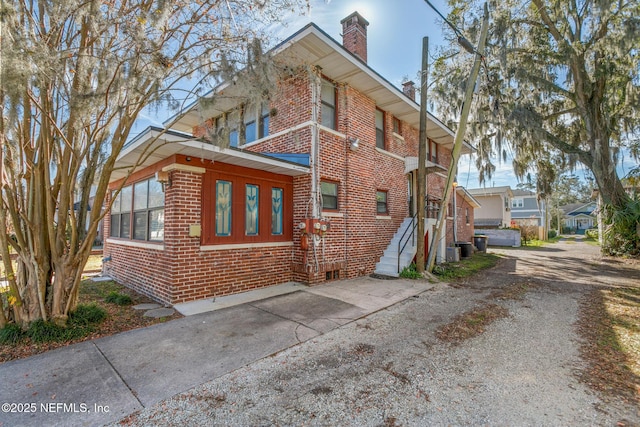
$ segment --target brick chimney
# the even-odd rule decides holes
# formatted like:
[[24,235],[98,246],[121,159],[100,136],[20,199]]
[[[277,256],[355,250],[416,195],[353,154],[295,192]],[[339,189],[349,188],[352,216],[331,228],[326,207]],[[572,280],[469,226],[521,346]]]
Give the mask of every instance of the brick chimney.
[[354,12],[347,17],[341,20],[342,28],[343,46],[349,51],[366,63],[367,61],[367,27],[370,23],[357,12]]
[[402,89],[404,94],[414,101],[415,101],[416,92],[415,83],[412,81],[409,81],[402,83],[403,89]]

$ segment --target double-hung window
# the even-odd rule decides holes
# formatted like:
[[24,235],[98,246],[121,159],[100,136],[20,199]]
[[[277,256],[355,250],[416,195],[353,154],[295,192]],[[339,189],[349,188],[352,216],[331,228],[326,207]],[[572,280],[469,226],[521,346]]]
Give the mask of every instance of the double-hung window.
[[127,186],[122,189],[114,201],[111,208],[111,220],[110,233],[111,237],[130,238],[131,206],[132,208],[132,186]]
[[388,192],[386,191],[378,190],[376,193],[376,202],[377,206],[376,210],[377,214],[381,214],[384,215],[388,214]]
[[402,135],[401,132],[402,131],[401,122],[398,118],[394,117],[393,120],[393,132],[397,134],[398,135]]
[[335,182],[322,181],[321,184],[322,206],[323,210],[338,210],[338,184]]
[[375,112],[376,148],[385,149],[385,134],[384,117],[384,113],[382,110],[376,109]]
[[150,179],[134,184],[133,205],[134,212],[133,229],[133,239],[140,240],[163,241],[164,237],[164,193],[162,190],[162,185],[154,179]]
[[428,143],[429,149],[428,156],[428,160],[434,163],[438,163],[438,146],[433,140],[429,140],[429,145]]
[[336,131],[337,125],[336,91],[334,84],[326,79],[322,79],[321,98],[321,115],[320,124]]

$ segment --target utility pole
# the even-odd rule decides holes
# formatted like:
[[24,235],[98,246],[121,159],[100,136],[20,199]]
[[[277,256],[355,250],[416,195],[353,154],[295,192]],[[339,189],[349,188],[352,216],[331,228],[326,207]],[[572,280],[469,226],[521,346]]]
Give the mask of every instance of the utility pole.
[[[467,83],[463,107],[460,118],[460,122],[455,136],[451,162],[449,169],[442,202],[433,236],[432,235],[427,261],[428,271],[432,272],[435,262],[436,244],[442,232],[444,223],[446,220],[446,212],[452,191],[454,179],[457,174],[458,163],[466,129],[469,112],[472,102],[472,98],[480,68],[482,58],[488,31],[488,24],[489,18],[487,5],[485,2],[484,9],[484,16],[477,50],[475,50],[475,60]],[[462,45],[468,50],[466,45]]]
[[427,91],[428,69],[428,37],[423,38],[420,96],[420,114],[419,135],[418,158],[417,181],[417,239],[416,268],[418,273],[422,274],[425,270],[425,244],[424,240],[425,232],[425,219],[426,175],[427,128]]

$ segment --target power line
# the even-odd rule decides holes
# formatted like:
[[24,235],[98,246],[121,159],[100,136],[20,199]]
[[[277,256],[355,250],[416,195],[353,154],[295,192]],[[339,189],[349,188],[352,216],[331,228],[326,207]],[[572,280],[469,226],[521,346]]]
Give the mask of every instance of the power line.
[[439,10],[428,0],[424,0],[451,28],[458,37],[457,41],[466,51],[472,54],[478,53],[473,46],[464,36],[461,31],[445,18]]

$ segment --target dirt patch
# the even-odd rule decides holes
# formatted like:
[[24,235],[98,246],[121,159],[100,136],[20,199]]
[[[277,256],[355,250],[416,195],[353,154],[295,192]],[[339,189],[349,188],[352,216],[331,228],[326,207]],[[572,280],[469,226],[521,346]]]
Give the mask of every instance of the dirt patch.
[[487,326],[496,320],[502,318],[507,317],[509,313],[507,309],[496,304],[487,304],[464,313],[454,318],[454,320],[440,328],[436,332],[436,337],[442,341],[458,344],[468,339],[472,338],[481,334],[485,331]]
[[579,320],[577,324],[580,335],[585,339],[580,347],[581,356],[588,363],[588,367],[580,376],[580,380],[602,393],[606,398],[619,397],[629,403],[640,404],[640,288],[619,288],[617,289],[603,289],[595,290],[586,295],[581,302]]

